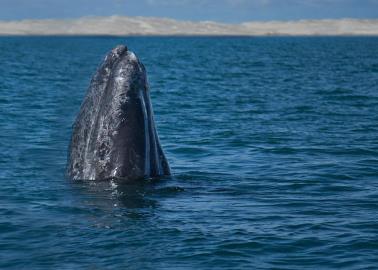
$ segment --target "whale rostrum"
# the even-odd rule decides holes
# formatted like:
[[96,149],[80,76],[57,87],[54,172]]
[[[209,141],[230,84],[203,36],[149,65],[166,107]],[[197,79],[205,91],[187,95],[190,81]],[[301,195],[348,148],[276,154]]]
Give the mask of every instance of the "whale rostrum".
[[73,125],[72,135],[68,153],[67,176],[74,180],[87,180],[122,179],[126,181],[161,176],[170,174],[170,169],[166,158],[161,147],[155,125],[153,111],[150,98],[149,89],[145,68],[133,52],[121,44],[108,53],[92,79],[86,96],[82,104],[78,115]]

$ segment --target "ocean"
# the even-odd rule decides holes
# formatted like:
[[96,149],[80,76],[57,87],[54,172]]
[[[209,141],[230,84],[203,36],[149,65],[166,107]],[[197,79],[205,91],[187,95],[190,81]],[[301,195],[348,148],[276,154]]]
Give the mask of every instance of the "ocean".
[[[0,269],[352,269],[377,269],[378,261],[378,37],[61,37],[0,37]],[[72,182],[64,177],[71,128],[92,76],[106,53],[118,44],[124,44],[137,54],[146,67],[151,89],[151,96],[159,137],[173,173],[172,177],[122,185],[109,182]]]

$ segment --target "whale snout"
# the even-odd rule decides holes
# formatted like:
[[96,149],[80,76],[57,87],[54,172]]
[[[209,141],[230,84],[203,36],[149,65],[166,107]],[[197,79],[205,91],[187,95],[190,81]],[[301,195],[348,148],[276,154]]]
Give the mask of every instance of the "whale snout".
[[114,66],[112,70],[111,80],[114,85],[113,90],[120,93],[121,92],[126,95],[134,96],[140,94],[139,92],[147,90],[148,83],[145,69],[143,65],[134,53],[130,51],[126,51],[120,55],[118,61]]
[[127,46],[123,45],[119,45],[117,46],[113,49],[111,50],[110,54],[118,55],[119,56],[128,51],[128,50]]

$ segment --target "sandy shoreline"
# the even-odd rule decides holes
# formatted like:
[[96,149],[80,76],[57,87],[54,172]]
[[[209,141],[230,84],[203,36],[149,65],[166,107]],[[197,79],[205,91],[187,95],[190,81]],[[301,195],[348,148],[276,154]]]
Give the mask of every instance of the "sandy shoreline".
[[378,19],[335,19],[313,20],[283,21],[255,21],[236,24],[228,24],[209,21],[194,22],[192,21],[181,21],[164,18],[142,17],[111,16],[109,17],[85,17],[74,19],[53,19],[31,20],[9,21],[0,21],[0,35],[60,35],[64,36],[77,35],[129,36],[238,36],[348,36],[378,36]]

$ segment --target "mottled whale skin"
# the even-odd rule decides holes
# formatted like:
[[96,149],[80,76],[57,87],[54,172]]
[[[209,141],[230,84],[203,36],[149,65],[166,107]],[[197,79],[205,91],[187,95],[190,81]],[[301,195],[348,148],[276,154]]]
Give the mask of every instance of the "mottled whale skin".
[[69,148],[67,167],[67,176],[73,180],[95,180],[118,179],[126,181],[170,175],[170,169],[166,158],[161,147],[154,123],[153,111],[150,99],[149,88],[145,68],[133,52],[121,44],[108,53],[92,79],[86,96],[81,106],[80,111],[73,126],[72,136]]

